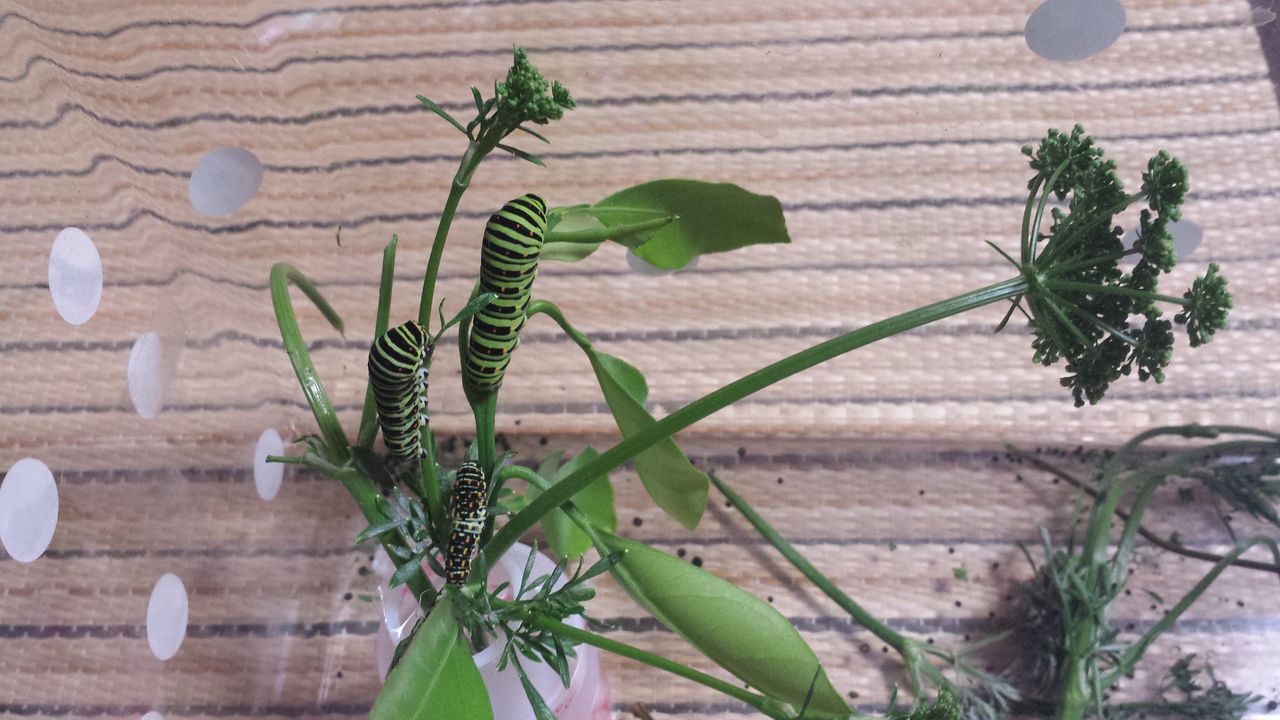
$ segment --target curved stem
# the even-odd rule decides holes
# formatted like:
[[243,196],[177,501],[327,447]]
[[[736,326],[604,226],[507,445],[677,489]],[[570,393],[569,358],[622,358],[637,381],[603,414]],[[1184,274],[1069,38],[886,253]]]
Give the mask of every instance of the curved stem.
[[614,446],[555,485],[510,520],[483,550],[491,564],[549,512],[577,493],[594,479],[627,461],[641,451],[731,404],[779,381],[865,345],[985,305],[1027,292],[1027,281],[1020,276],[959,296],[910,311],[839,336],[787,357],[722,387],[679,409]]
[[1028,198],[1025,205],[1023,219],[1021,227],[1021,258],[1024,265],[1032,260],[1031,251],[1031,223],[1033,208],[1035,207],[1037,195],[1045,180],[1043,176],[1037,176],[1029,190]]
[[1029,256],[1026,260],[1027,264],[1036,260],[1036,247],[1039,241],[1040,229],[1044,213],[1049,199],[1053,194],[1054,186],[1071,161],[1064,161],[1054,172],[1045,184],[1030,230],[1029,243]]
[[[589,539],[602,557],[606,557],[612,552],[603,536],[583,511],[570,501],[566,501],[560,507],[566,514]],[[498,479],[503,482],[510,479],[520,479],[544,493],[553,485],[531,468],[518,465],[506,465],[498,473]]]
[[345,462],[350,456],[349,442],[328,396],[317,374],[299,327],[289,293],[289,284],[296,286],[314,303],[331,325],[341,333],[344,329],[341,318],[309,279],[293,266],[286,263],[278,263],[270,270],[270,285],[273,306],[284,346],[333,460],[339,463]]
[[561,328],[563,332],[581,348],[585,350],[592,350],[592,344],[587,336],[572,326],[559,308],[549,300],[535,299],[528,305],[527,315],[531,317],[537,314],[545,314],[556,322]]
[[[1006,450],[1012,455],[1027,462],[1035,468],[1050,473],[1096,500],[1100,496],[1097,490],[1067,471],[1040,458],[1030,455],[1013,445],[1006,445]],[[1152,544],[1164,550],[1193,559],[1210,562],[1217,562],[1223,559],[1222,555],[1188,548],[1166,540],[1140,524],[1136,527],[1138,534]],[[1232,561],[1232,565],[1248,569],[1274,573],[1280,573],[1280,566],[1261,562],[1238,558]],[[1114,515],[1127,522],[1130,516],[1126,511],[1117,507]]]

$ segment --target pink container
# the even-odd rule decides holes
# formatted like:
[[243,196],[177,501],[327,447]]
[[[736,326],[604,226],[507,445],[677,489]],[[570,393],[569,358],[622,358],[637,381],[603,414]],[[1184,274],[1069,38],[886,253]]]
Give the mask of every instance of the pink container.
[[[583,645],[576,648],[577,657],[570,659],[570,686],[566,689],[552,667],[522,658],[522,665],[530,679],[559,720],[611,720],[611,711],[607,683],[601,671],[598,649]],[[511,666],[500,672],[496,669],[502,646],[495,643],[473,656],[486,685],[494,712],[494,720],[534,720],[534,715],[518,676]],[[385,679],[395,647],[402,635],[410,630],[422,615],[407,588],[388,589],[384,581],[380,588],[384,621],[375,638],[375,660],[379,676]],[[491,572],[491,583],[495,585],[505,582],[518,583],[530,550],[526,545],[516,543]],[[531,578],[550,573],[556,563],[540,553],[536,558]],[[380,551],[373,568],[388,579],[393,565]],[[567,620],[568,624],[581,628],[584,624],[580,616]],[[449,717],[446,709],[442,709],[441,718]]]

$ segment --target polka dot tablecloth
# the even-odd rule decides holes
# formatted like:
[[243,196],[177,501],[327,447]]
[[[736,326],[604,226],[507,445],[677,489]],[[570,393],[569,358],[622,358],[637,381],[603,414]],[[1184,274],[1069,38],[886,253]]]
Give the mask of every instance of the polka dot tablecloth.
[[[0,717],[273,718],[365,716],[377,693],[378,572],[369,548],[351,546],[363,523],[339,485],[265,461],[315,429],[279,338],[266,279],[273,263],[288,260],[313,279],[345,319],[342,335],[298,297],[299,316],[323,381],[352,434],[361,409],[382,249],[394,232],[401,238],[393,321],[413,315],[430,242],[461,149],[457,133],[414,99],[420,92],[469,118],[470,90],[503,75],[514,44],[574,91],[580,106],[546,131],[545,170],[503,155],[484,164],[462,204],[436,296],[456,312],[474,283],[483,220],[506,199],[533,190],[557,206],[591,202],[634,183],[671,176],[734,182],[782,200],[792,242],[703,257],[680,272],[664,272],[617,245],[576,264],[544,263],[537,287],[598,345],[644,371],[658,417],[755,368],[839,333],[1006,277],[1006,263],[983,242],[1016,245],[1027,173],[1020,146],[1078,121],[1096,134],[1132,188],[1148,156],[1164,148],[1189,164],[1193,190],[1174,234],[1180,265],[1167,287],[1184,287],[1210,260],[1221,264],[1237,299],[1230,328],[1205,349],[1180,350],[1164,385],[1119,382],[1100,406],[1074,410],[1054,371],[1033,365],[1025,328],[991,335],[1000,311],[969,313],[865,349],[762,392],[681,435],[681,444],[700,467],[714,467],[849,592],[902,632],[953,646],[1002,626],[1013,585],[1030,573],[1017,544],[1066,531],[1073,493],[1006,457],[1004,442],[1051,451],[1109,447],[1152,425],[1201,421],[1277,427],[1280,192],[1280,26],[1271,0],[836,1],[500,0],[402,2],[241,0],[218,4],[65,1],[0,3],[0,677]],[[714,495],[702,526],[690,533],[656,510],[629,467],[613,473],[621,530],[765,597],[792,620],[859,708],[881,709],[900,674],[890,655],[805,583]],[[523,461],[615,442],[617,433],[585,360],[552,324],[536,318],[526,328],[498,407],[499,440]],[[1259,693],[1258,717],[1280,702],[1280,602],[1269,578],[1234,570],[1153,650],[1149,668],[1121,691],[1143,693],[1181,653],[1208,657],[1221,679]],[[615,713],[701,719],[748,716],[743,706],[645,667],[604,656]],[[1201,566],[1144,549],[1128,595],[1114,609],[1120,627],[1144,628],[1200,576]],[[706,668],[709,664],[603,580],[593,613],[616,625],[610,636]],[[455,461],[472,427],[450,338],[432,368],[431,420]],[[1163,503],[1152,524],[1197,546],[1220,547],[1226,539],[1211,509]]]

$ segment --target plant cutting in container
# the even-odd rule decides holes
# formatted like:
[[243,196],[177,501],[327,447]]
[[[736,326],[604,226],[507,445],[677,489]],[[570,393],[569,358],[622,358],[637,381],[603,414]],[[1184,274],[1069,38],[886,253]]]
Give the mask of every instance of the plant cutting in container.
[[[1156,283],[1176,262],[1169,231],[1187,191],[1187,170],[1163,151],[1150,159],[1136,192],[1126,192],[1113,164],[1079,127],[1067,134],[1051,131],[1037,146],[1024,148],[1033,170],[1018,245],[1012,253],[992,245],[1011,265],[1008,279],[865,326],[776,361],[656,420],[646,408],[648,387],[642,374],[623,360],[598,350],[552,301],[534,292],[539,262],[582,260],[605,242],[620,242],[651,265],[676,270],[704,253],[727,252],[750,244],[790,242],[779,201],[735,186],[680,179],[658,180],[615,192],[593,204],[562,206],[531,191],[497,208],[485,227],[475,288],[465,307],[447,319],[436,299],[436,279],[460,202],[486,157],[498,150],[540,166],[541,159],[512,143],[547,142],[540,131],[576,105],[567,88],[547,81],[518,48],[510,71],[488,94],[472,87],[475,116],[465,124],[426,96],[419,101],[462,134],[466,144],[431,246],[416,319],[393,323],[390,312],[398,240],[385,248],[365,403],[354,440],[340,424],[308,353],[292,309],[290,285],[302,291],[340,332],[344,324],[316,287],[298,270],[283,262],[271,269],[272,300],[289,356],[320,431],[301,438],[302,454],[272,459],[306,466],[344,484],[369,524],[356,541],[377,541],[395,566],[387,583],[409,597],[385,685],[372,710],[372,718],[490,720],[510,703],[481,672],[489,664],[519,686],[537,720],[555,718],[543,680],[548,674],[568,688],[585,652],[608,651],[722,693],[770,718],[841,718],[855,715],[797,630],[772,606],[718,577],[652,547],[617,536],[609,472],[631,461],[652,501],[688,529],[699,524],[713,478],[693,466],[672,438],[678,431],[774,383],[881,339],[991,304],[1006,306],[998,331],[1018,312],[1030,323],[1034,362],[1066,367],[1062,381],[1078,405],[1100,401],[1111,384],[1130,374],[1160,383],[1172,358],[1175,327],[1184,329],[1193,347],[1208,342],[1225,323],[1230,301],[1225,280],[1214,265],[1183,295],[1160,294]],[[517,464],[495,448],[495,416],[505,375],[525,323],[551,321],[585,354],[624,439],[612,448],[545,457],[536,467]],[[720,489],[792,563],[903,657],[910,703],[893,717],[999,716],[1022,697],[1010,683],[970,666],[963,653],[925,648],[894,633],[831,584],[765,523],[723,479],[713,479]],[[608,572],[638,604],[741,682],[734,683],[604,635],[589,615],[592,578]],[[446,468],[430,425],[427,404],[433,355],[446,333],[456,333],[464,392],[475,419],[475,440],[461,465]],[[1088,648],[1068,653],[1072,687],[1129,665],[1102,666]],[[1126,250],[1115,217],[1132,206],[1142,206],[1138,243]],[[543,570],[537,551],[516,543],[539,526],[557,562]],[[1104,483],[1096,513],[1110,519],[1119,491]],[[1070,717],[1097,697],[1069,696]],[[1092,544],[1105,540],[1104,530],[1091,529]],[[1126,258],[1137,259],[1132,271],[1120,268]],[[1053,568],[1077,568],[1064,559]]]

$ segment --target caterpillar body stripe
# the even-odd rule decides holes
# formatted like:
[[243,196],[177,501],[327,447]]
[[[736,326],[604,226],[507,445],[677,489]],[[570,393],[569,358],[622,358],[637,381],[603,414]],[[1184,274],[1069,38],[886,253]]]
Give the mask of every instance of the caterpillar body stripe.
[[522,328],[547,224],[545,201],[533,194],[526,194],[509,202],[488,220],[483,240],[481,256],[480,293],[495,293],[495,299],[473,317],[464,367],[467,382],[479,390],[495,390],[499,387]]
[[446,579],[449,584],[460,586],[466,582],[487,517],[488,486],[483,472],[476,462],[466,462],[457,471],[452,493],[452,521],[446,556]]
[[424,328],[416,322],[410,321],[390,330],[375,341],[370,351],[368,366],[369,376],[376,403],[378,419],[388,449],[395,458],[408,461],[424,457],[420,434],[429,421],[427,399],[429,366],[433,345]]

